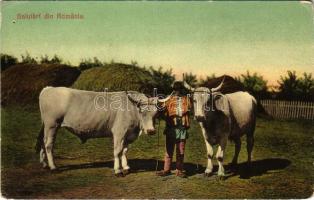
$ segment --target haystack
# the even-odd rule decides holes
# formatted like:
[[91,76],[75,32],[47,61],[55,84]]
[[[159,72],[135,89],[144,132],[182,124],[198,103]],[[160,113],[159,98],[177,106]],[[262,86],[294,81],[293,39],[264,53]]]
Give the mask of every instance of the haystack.
[[108,64],[102,67],[97,67],[93,68],[83,71],[77,80],[72,87],[78,89],[84,90],[99,91],[104,91],[106,87],[110,91],[120,91],[133,90],[143,92],[147,94],[152,94],[155,83],[151,74],[145,69],[137,66],[125,64],[117,63],[112,64]]
[[221,90],[220,90],[223,94],[232,93],[238,91],[245,91],[244,85],[230,76],[226,75],[225,76],[221,76],[216,78],[214,78],[210,80],[204,84],[202,86],[206,87],[211,88],[217,87],[221,82],[223,79],[223,77],[225,77],[223,85]]
[[1,94],[2,96],[1,101],[1,105],[24,105],[29,104],[38,103],[38,97],[40,92],[44,87],[49,86],[71,86],[81,72],[76,68],[58,64],[20,64],[11,67],[3,72],[1,75],[2,88]]

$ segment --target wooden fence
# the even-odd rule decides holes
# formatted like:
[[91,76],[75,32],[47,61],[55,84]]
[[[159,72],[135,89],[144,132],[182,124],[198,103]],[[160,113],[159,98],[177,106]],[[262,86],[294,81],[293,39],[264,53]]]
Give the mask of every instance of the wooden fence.
[[260,100],[260,102],[263,107],[267,113],[271,116],[275,118],[284,119],[303,119],[314,120],[314,102],[310,102],[292,101],[271,100],[270,100]]

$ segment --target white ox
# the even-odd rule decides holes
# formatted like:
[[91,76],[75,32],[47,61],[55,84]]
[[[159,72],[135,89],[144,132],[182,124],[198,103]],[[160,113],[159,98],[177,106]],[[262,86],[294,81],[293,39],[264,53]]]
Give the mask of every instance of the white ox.
[[[52,170],[56,169],[52,153],[53,151],[53,145],[58,128],[65,127],[70,131],[77,136],[84,142],[90,138],[109,137],[113,137],[114,149],[114,171],[117,176],[121,176],[128,172],[130,167],[128,165],[126,155],[128,149],[128,145],[136,139],[141,131],[150,134],[155,132],[153,120],[157,112],[156,103],[157,98],[147,98],[144,94],[137,92],[107,92],[105,93],[79,90],[62,87],[46,87],[41,92],[39,98],[39,102],[42,121],[42,128],[39,134],[36,149],[40,154],[40,161],[44,167],[48,166]],[[120,165],[121,160],[122,170]]]

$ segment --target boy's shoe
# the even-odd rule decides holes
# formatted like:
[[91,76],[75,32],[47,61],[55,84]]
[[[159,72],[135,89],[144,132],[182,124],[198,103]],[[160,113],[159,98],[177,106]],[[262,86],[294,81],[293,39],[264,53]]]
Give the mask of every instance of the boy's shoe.
[[171,171],[170,170],[168,171],[163,170],[156,172],[157,177],[158,176],[161,176],[162,177],[171,175]]

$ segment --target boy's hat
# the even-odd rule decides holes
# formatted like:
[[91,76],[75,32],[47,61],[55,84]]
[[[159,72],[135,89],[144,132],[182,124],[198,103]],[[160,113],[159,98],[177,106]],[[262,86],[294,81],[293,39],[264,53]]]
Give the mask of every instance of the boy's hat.
[[183,81],[175,81],[172,85],[172,87],[173,91],[177,91],[181,93],[181,94],[185,94],[189,93],[189,92],[184,85]]

